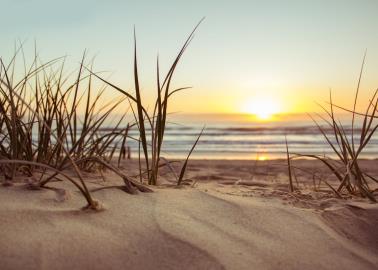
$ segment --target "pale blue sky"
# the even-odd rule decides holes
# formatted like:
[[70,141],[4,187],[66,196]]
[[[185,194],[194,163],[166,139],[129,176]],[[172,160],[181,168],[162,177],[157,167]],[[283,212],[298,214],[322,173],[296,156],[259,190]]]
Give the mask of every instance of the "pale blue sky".
[[327,98],[328,87],[332,87],[342,103],[348,104],[344,97],[352,97],[364,51],[368,49],[367,62],[363,86],[366,93],[378,86],[378,1],[371,0],[317,1],[159,1],[94,1],[0,0],[1,8],[0,23],[1,27],[0,46],[0,55],[6,59],[12,54],[15,39],[26,40],[26,47],[32,51],[34,39],[38,42],[39,53],[45,59],[69,54],[69,65],[75,67],[83,50],[88,48],[90,56],[97,55],[97,70],[107,70],[113,73],[112,80],[125,88],[132,88],[132,28],[136,26],[138,42],[138,53],[143,81],[142,86],[145,93],[152,93],[156,55],[159,51],[164,68],[170,62],[193,27],[202,17],[207,16],[179,67],[175,83],[179,85],[191,85],[195,88],[177,98],[173,109],[190,112],[201,111],[238,111],[246,100],[264,95],[277,97],[284,111],[295,111],[314,110],[313,101],[321,101]]

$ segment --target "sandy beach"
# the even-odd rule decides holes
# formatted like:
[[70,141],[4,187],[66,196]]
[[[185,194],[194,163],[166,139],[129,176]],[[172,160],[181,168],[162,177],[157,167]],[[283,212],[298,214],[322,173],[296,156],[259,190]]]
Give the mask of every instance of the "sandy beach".
[[291,0],[249,1],[76,1],[37,1],[3,1],[0,22],[3,26],[0,45],[0,270],[212,270],[378,270],[378,52],[378,1],[295,1]]
[[[304,175],[297,176],[300,191],[288,192],[286,169],[277,165],[285,161],[260,161],[192,160],[188,169],[187,185],[178,189],[172,184],[174,177],[169,169],[162,169],[161,183],[153,188],[154,192],[130,195],[117,188],[107,188],[92,193],[103,205],[103,211],[80,210],[86,202],[70,182],[53,182],[48,185],[50,189],[31,190],[26,183],[26,179],[21,179],[12,186],[0,188],[0,243],[1,269],[306,269],[375,269],[378,264],[378,206],[364,199],[351,198],[347,200],[338,199],[327,190],[315,192],[311,191],[312,180]],[[86,180],[91,189],[122,184],[121,180],[111,173],[105,173],[105,179],[88,174]],[[311,161],[299,161],[301,165],[321,172],[323,168],[319,163]],[[130,161],[124,165],[124,171],[136,170],[136,161]],[[361,163],[372,171],[377,160],[366,160]]]

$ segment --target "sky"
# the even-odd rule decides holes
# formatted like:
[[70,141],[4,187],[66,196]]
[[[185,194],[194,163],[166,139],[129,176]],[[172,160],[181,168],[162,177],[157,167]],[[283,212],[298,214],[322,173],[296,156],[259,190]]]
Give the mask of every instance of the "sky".
[[[95,71],[106,71],[104,76],[123,89],[133,91],[133,26],[136,30],[138,55],[142,90],[147,102],[152,102],[155,92],[156,57],[158,53],[162,71],[166,71],[188,35],[201,18],[205,18],[178,67],[173,86],[192,86],[192,89],[180,93],[172,99],[170,110],[188,113],[233,113],[254,112],[254,108],[274,107],[278,113],[297,113],[319,111],[318,103],[327,101],[329,89],[333,91],[334,101],[343,106],[352,106],[360,68],[365,50],[367,54],[361,87],[361,107],[378,85],[378,1],[372,0],[326,0],[308,1],[304,0],[258,1],[213,1],[207,0],[177,1],[122,1],[118,0],[96,1],[10,0],[0,0],[1,9],[0,22],[1,28],[0,45],[0,54],[3,59],[9,59],[13,53],[15,42],[22,41],[26,52],[32,60],[35,39],[38,45],[38,51],[42,58],[47,60],[64,55],[68,55],[67,68],[73,70],[77,68],[83,51],[87,49],[89,57],[96,57]],[[114,98],[115,92],[109,89],[107,95]]]

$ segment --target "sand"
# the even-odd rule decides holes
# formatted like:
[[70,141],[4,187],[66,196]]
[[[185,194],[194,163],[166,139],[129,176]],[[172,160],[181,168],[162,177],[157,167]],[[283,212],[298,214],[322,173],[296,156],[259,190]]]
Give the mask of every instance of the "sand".
[[[119,189],[103,189],[92,194],[104,204],[104,210],[99,212],[80,210],[86,203],[70,182],[54,182],[49,185],[55,189],[30,190],[22,181],[9,187],[0,187],[0,269],[378,269],[378,206],[362,199],[352,198],[348,200],[337,199],[325,190],[320,192],[310,191],[312,182],[304,177],[298,180],[302,192],[288,193],[285,170],[279,169],[270,162],[224,161],[192,161],[189,168],[188,177],[191,181],[189,185],[179,189],[169,185],[174,175],[168,170],[162,170],[164,182],[151,193],[141,193],[137,195],[129,195]],[[121,184],[121,180],[108,172],[105,183],[102,179],[87,175],[91,189],[103,185]],[[131,173],[136,165],[132,162],[125,165],[125,170]],[[377,161],[366,161],[364,165],[371,169]],[[301,165],[314,168],[314,164],[304,160]]]

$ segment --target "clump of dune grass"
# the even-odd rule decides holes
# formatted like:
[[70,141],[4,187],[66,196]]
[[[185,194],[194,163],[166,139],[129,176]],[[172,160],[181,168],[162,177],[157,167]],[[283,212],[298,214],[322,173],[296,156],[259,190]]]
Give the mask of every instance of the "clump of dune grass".
[[[1,170],[6,180],[12,181],[19,172],[26,172],[27,175],[31,176],[36,167],[54,171],[57,174],[65,175],[61,171],[51,166],[40,161],[43,154],[50,154],[52,148],[50,142],[54,139],[73,167],[80,181],[67,177],[80,191],[87,201],[89,207],[95,209],[99,208],[99,204],[91,196],[81,174],[79,169],[63,143],[58,136],[54,134],[52,124],[50,121],[53,117],[54,111],[50,110],[53,102],[50,95],[46,94],[46,103],[42,104],[38,103],[38,94],[42,93],[38,91],[41,85],[39,81],[36,82],[36,101],[33,108],[33,101],[26,101],[27,88],[29,87],[28,81],[40,71],[45,69],[47,65],[42,65],[38,67],[32,67],[20,81],[14,81],[14,68],[15,58],[13,58],[10,64],[6,66],[1,59],[0,82],[0,92],[2,96],[0,102],[0,108],[1,112],[0,116],[1,144]],[[35,123],[39,123],[39,142],[36,148],[33,138],[33,129]],[[49,87],[54,80],[45,77],[44,85],[46,90],[43,94],[50,93]],[[39,111],[41,107],[44,112],[43,116]],[[48,84],[45,80],[50,80]]]
[[[149,113],[146,108],[141,96],[137,55],[136,35],[134,29],[134,78],[135,96],[96,74],[92,73],[96,77],[124,95],[137,108],[132,110],[139,133],[139,144],[141,149],[139,151],[139,171],[140,181],[143,182],[143,177],[141,157],[140,153],[142,153],[146,170],[148,184],[153,185],[157,184],[159,168],[161,167],[161,155],[167,121],[168,108],[170,98],[177,92],[190,88],[191,87],[183,87],[175,89],[171,89],[171,85],[172,79],[178,64],[185,51],[192,40],[196,31],[203,18],[196,26],[187,39],[173,62],[163,80],[160,75],[159,60],[157,58],[156,71],[156,92],[157,96],[155,102],[153,112]],[[195,142],[183,164],[177,183],[180,186],[187,166],[188,160],[198,141],[202,133],[202,131]],[[148,139],[148,130],[152,135]]]
[[[43,64],[36,54],[32,63],[29,67],[24,63],[24,73],[18,80],[15,73],[17,69],[16,64],[17,56],[23,51],[21,46],[7,65],[0,58],[0,172],[4,177],[6,184],[11,184],[14,179],[20,175],[33,176],[38,175],[38,181],[32,185],[43,187],[53,179],[61,176],[74,184],[85,198],[89,208],[98,209],[100,204],[93,199],[82,176],[81,170],[91,171],[102,170],[106,168],[117,171],[114,167],[108,165],[117,149],[118,144],[124,147],[130,126],[121,127],[122,121],[125,115],[118,119],[114,127],[105,129],[105,124],[115,109],[120,105],[123,100],[111,101],[99,107],[100,100],[107,86],[98,90],[93,99],[92,79],[93,75],[84,69],[85,58],[84,54],[78,71],[73,81],[71,76],[64,76],[64,59],[55,59]],[[134,194],[136,190],[147,191],[141,185],[122,175],[126,187],[125,191]],[[68,169],[72,169],[76,172],[77,178],[70,177],[64,171]],[[77,113],[80,107],[85,108],[83,117]]]
[[[86,63],[86,53],[84,53],[76,74],[64,75],[65,58],[58,58],[43,64],[36,53],[31,65],[26,65],[22,45],[17,50],[7,66],[0,58],[0,172],[5,178],[4,184],[11,184],[19,175],[34,176],[38,175],[39,179],[31,184],[36,188],[42,188],[52,180],[64,178],[76,186],[87,201],[88,208],[99,209],[101,205],[92,196],[83,178],[81,171],[94,171],[111,170],[123,179],[123,190],[133,194],[138,191],[147,192],[152,191],[143,184],[142,162],[146,168],[148,183],[156,186],[159,168],[170,162],[160,163],[168,112],[169,99],[174,94],[190,87],[185,87],[172,90],[170,86],[176,68],[184,52],[190,43],[201,20],[188,37],[165,77],[161,82],[158,60],[157,64],[157,96],[152,114],[149,114],[144,105],[140,94],[135,31],[134,36],[135,49],[134,54],[134,74],[135,96],[132,95],[104,79],[92,70],[93,61]],[[137,140],[142,148],[139,152],[139,170],[140,184],[119,170],[122,152],[126,145],[127,139]],[[111,128],[106,126],[116,108],[126,99],[129,103],[136,122],[124,125],[123,121],[128,111],[121,116]],[[100,107],[100,99],[109,86],[125,95]],[[198,142],[203,129],[190,150],[177,179],[179,186],[183,181],[189,158]],[[23,57],[24,73],[20,79],[16,80],[16,58],[21,53]],[[105,83],[103,87],[94,92],[93,83],[94,76]],[[129,137],[129,130],[135,126],[139,129],[139,138]],[[74,169],[77,177],[72,177],[64,171]],[[118,153],[117,168],[110,162]],[[78,115],[79,108],[84,108],[84,115]],[[145,157],[143,162],[141,158],[141,151]],[[147,135],[150,130],[151,138]]]
[[[333,159],[326,156],[297,154],[292,158],[301,157],[313,158],[319,160],[330,169],[331,173],[338,179],[339,183],[338,187],[334,188],[329,183],[325,182],[335,193],[338,197],[342,197],[343,193],[369,198],[372,202],[377,202],[373,190],[370,186],[372,182],[378,183],[377,179],[363,170],[360,165],[359,158],[378,128],[378,124],[374,121],[377,117],[378,99],[377,95],[378,88],[374,93],[369,103],[366,107],[366,111],[362,113],[356,112],[356,107],[360,86],[361,79],[365,58],[364,59],[361,69],[354,101],[353,109],[349,110],[333,104],[331,91],[329,99],[329,109],[323,107],[326,117],[319,115],[318,116],[328,128],[323,127],[316,119],[312,118],[318,128],[319,132],[323,135],[329,146],[333,151],[337,159]],[[351,134],[348,134],[345,127],[337,118],[334,111],[334,107],[338,108],[351,113]],[[362,121],[362,125],[359,129],[355,127],[356,117],[360,117]]]

